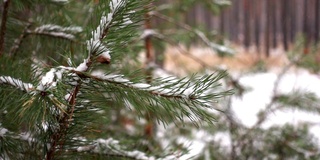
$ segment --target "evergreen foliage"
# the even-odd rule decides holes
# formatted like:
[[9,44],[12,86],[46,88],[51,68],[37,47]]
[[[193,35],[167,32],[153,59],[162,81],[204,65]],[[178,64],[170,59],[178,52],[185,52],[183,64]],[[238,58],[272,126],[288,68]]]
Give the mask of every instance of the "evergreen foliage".
[[[202,143],[196,147],[200,152],[191,159],[319,159],[320,155],[319,146],[315,143],[315,137],[309,133],[309,123],[295,125],[273,126],[267,129],[261,126],[274,111],[295,109],[319,114],[319,99],[315,94],[300,90],[286,94],[277,92],[279,83],[288,69],[294,65],[309,66],[316,72],[318,66],[307,60],[314,60],[313,56],[299,61],[300,54],[292,53],[291,61],[278,76],[274,86],[271,102],[259,113],[257,122],[251,127],[246,126],[236,119],[231,108],[232,101],[242,96],[248,89],[240,84],[238,80],[217,68],[210,68],[200,59],[196,59],[206,70],[206,74],[198,74],[183,78],[178,78],[165,72],[156,65],[151,55],[142,66],[138,56],[143,50],[149,51],[146,42],[152,37],[157,39],[153,45],[163,45],[155,48],[155,52],[161,51],[161,47],[165,46],[163,42],[175,45],[182,41],[186,43],[196,37],[206,45],[219,52],[233,53],[234,51],[223,45],[215,43],[209,33],[179,21],[179,17],[171,17],[166,14],[178,10],[186,13],[192,6],[199,3],[209,8],[217,14],[221,8],[230,4],[225,0],[185,0],[175,1],[171,4],[154,8],[149,0],[6,0],[1,3],[2,20],[0,33],[3,40],[0,55],[0,159],[190,159],[188,154],[195,145],[191,142]],[[149,27],[150,18],[159,18],[165,21],[164,26],[180,26],[175,35],[164,33],[161,26]],[[213,138],[220,135],[228,136],[231,140],[228,146],[218,142]],[[182,54],[189,55],[181,49]],[[298,53],[303,52],[295,48]],[[8,13],[4,15],[6,8]],[[141,32],[143,23],[145,26]]]
[[[129,59],[137,55],[136,48],[132,43],[138,35],[143,16],[151,9],[148,5],[149,1],[123,0],[100,1],[46,0],[39,1],[31,0],[21,0],[13,1],[3,1],[4,9],[8,9],[8,20],[2,22],[1,26],[6,26],[2,35],[4,37],[3,50],[1,51],[0,88],[1,101],[0,106],[1,115],[0,136],[1,140],[0,151],[0,159],[103,159],[107,158],[122,159],[152,159],[164,157],[171,158],[178,156],[179,148],[173,146],[169,150],[159,145],[156,139],[149,139],[143,133],[146,117],[151,118],[166,125],[174,123],[178,126],[189,123],[198,126],[205,124],[211,124],[216,120],[214,112],[216,101],[222,97],[232,94],[221,86],[221,79],[226,76],[226,72],[218,72],[208,75],[179,79],[172,77],[150,77],[125,63],[131,63],[136,59]],[[146,80],[152,78],[151,83]]]

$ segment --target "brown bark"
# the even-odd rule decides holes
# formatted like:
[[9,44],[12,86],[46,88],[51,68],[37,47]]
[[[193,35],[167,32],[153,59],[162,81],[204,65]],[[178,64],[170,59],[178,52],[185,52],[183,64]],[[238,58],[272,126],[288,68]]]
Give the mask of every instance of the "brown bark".
[[6,35],[6,24],[8,16],[9,7],[11,0],[8,0],[4,1],[3,5],[3,9],[1,22],[0,33],[0,55],[1,57],[4,51],[5,33]]

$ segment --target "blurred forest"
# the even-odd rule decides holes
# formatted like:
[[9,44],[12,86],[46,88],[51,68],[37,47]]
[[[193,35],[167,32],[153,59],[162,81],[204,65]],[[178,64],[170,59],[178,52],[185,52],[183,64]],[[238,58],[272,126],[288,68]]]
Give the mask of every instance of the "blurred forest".
[[[308,52],[309,46],[319,41],[320,15],[320,0],[230,0],[231,4],[221,8],[210,8],[210,6],[205,3],[196,3],[192,6],[186,9],[184,4],[188,2],[173,2],[174,3],[180,3],[178,10],[184,11],[178,14],[176,10],[169,10],[172,12],[167,14],[178,19],[191,26],[195,26],[200,27],[205,30],[217,33],[223,35],[234,43],[245,46],[247,48],[251,46],[257,47],[258,52],[268,55],[271,48],[283,47],[287,51],[291,48],[295,40],[303,35],[305,39],[305,52]],[[172,0],[160,0],[155,4],[158,6],[163,6],[172,3]],[[162,19],[156,19],[155,23],[157,27],[162,24]],[[215,3],[223,3],[227,4],[227,2],[222,0]],[[166,28],[171,28],[175,26],[166,26]]]

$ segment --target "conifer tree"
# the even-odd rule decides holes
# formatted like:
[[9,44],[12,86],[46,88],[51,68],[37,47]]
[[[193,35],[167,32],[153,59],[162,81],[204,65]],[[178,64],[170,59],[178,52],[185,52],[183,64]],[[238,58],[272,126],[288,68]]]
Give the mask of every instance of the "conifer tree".
[[139,36],[139,27],[144,19],[144,15],[153,8],[146,6],[151,1],[145,0],[96,0],[92,1],[60,0],[3,0],[2,7],[0,54],[0,94],[1,98],[0,107],[0,159],[104,159],[108,158],[119,159],[154,159],[161,158],[173,159],[179,157],[185,148],[176,142],[163,146],[157,138],[148,138],[143,135],[143,128],[146,122],[145,115],[151,116],[158,124],[179,126],[191,124],[195,126],[209,125],[215,122],[215,106],[219,98],[229,95],[231,92],[221,87],[222,78],[226,76],[225,72],[216,72],[212,74],[201,76],[196,75],[186,78],[179,79],[174,77],[152,77],[146,74],[134,63],[138,56],[139,44],[135,44],[135,38]]

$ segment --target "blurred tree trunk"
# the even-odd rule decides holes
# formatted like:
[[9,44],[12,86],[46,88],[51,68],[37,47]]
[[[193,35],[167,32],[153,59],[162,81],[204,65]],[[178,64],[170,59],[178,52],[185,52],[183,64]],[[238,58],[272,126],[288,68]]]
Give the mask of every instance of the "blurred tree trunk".
[[304,6],[303,21],[303,32],[305,39],[305,41],[304,54],[308,54],[309,50],[308,47],[309,49],[309,40],[310,42],[309,34],[308,25],[309,27],[308,22],[308,1],[306,0],[304,2]]
[[277,44],[277,17],[278,8],[277,4],[277,0],[271,0],[270,4],[271,8],[268,8],[270,16],[272,17],[270,17],[271,21],[270,19],[271,26],[270,27],[272,26],[272,47],[275,48],[276,48]]
[[244,32],[244,44],[246,48],[249,47],[250,43],[250,29],[251,31],[250,24],[250,11],[251,13],[250,9],[250,5],[249,0],[244,0],[243,4],[244,8],[244,25],[245,23]]
[[261,24],[260,20],[261,14],[260,15],[261,9],[261,3],[260,3],[255,0],[253,0],[253,5],[255,9],[254,12],[254,34],[255,44],[257,48],[258,54],[260,51],[260,22]]
[[270,21],[271,17],[270,14],[272,7],[271,3],[270,5],[271,1],[269,0],[265,0],[266,6],[267,7],[266,12],[266,16],[267,16],[266,20],[266,24],[265,39],[265,43],[266,57],[269,57],[269,53],[270,41],[269,42],[270,36]]
[[287,26],[288,22],[287,24],[288,16],[287,17],[288,12],[288,4],[289,4],[287,0],[282,0],[282,15],[281,13],[282,17],[281,15],[282,23],[282,31],[283,41],[283,45],[286,52],[288,49],[288,42],[287,35],[288,31]]
[[316,44],[319,40],[319,36],[320,24],[320,1],[318,0],[316,0],[315,5],[315,29],[314,27],[315,32],[314,36],[316,37],[314,37]]
[[290,31],[290,42],[293,42],[295,37],[295,32],[297,31],[296,28],[297,28],[296,25],[296,8],[297,10],[296,5],[296,0],[291,0],[289,4],[290,4],[290,28],[291,26]]

